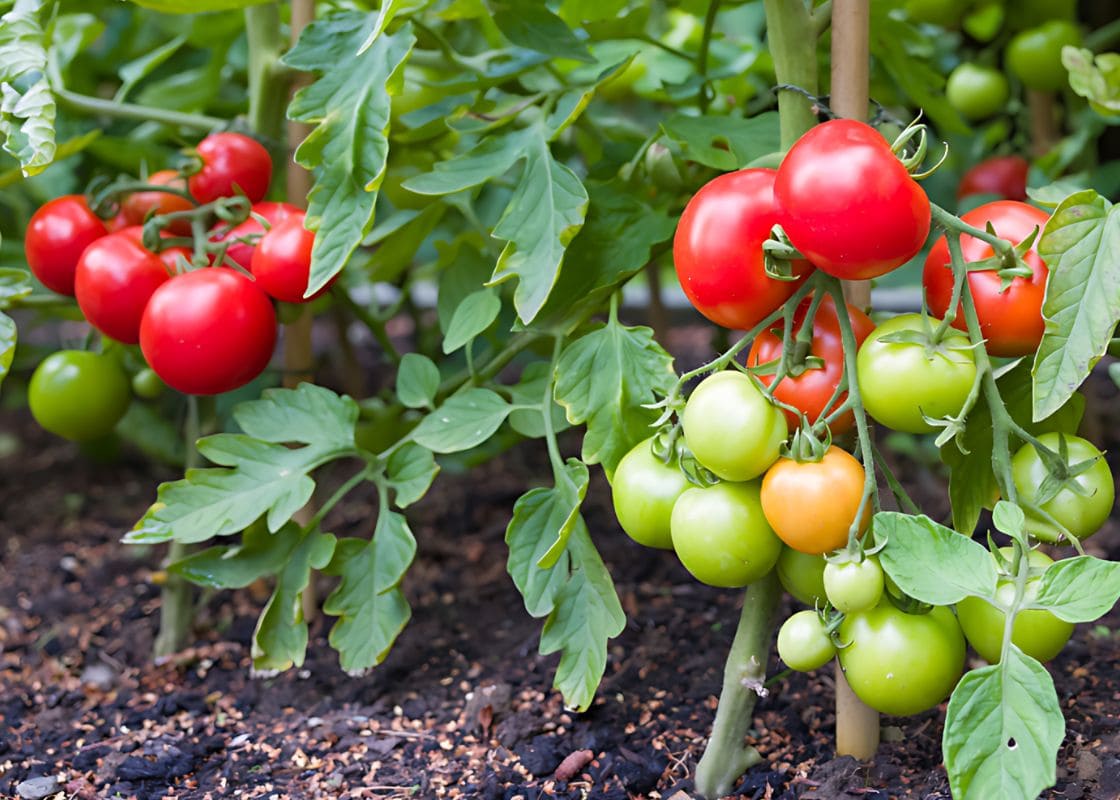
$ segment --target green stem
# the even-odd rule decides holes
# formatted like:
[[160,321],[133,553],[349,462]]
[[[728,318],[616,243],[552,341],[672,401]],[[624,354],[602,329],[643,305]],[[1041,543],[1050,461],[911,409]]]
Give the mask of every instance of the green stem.
[[244,12],[248,50],[249,108],[249,123],[253,131],[265,137],[274,148],[282,146],[287,98],[290,87],[291,73],[283,69],[279,59],[284,51],[286,43],[282,34],[280,8],[277,2],[245,7]]
[[707,80],[710,44],[721,0],[709,0],[707,11],[705,18],[701,42],[696,58],[696,69],[702,80],[698,100],[698,104],[702,114],[707,111],[711,98],[711,89]]
[[1004,259],[1014,256],[1014,244],[983,229],[977,228],[966,223],[956,216],[935,204],[931,204],[931,213],[934,221],[944,229],[971,236],[988,244]]
[[[777,83],[797,86],[811,94],[817,93],[818,84],[815,29],[806,4],[800,0],[764,0],[767,29],[767,40],[773,59]],[[816,116],[809,98],[798,92],[782,90],[778,96],[782,150],[787,149],[806,131],[816,123]]]
[[746,770],[761,761],[758,751],[744,742],[752,721],[754,707],[763,688],[774,621],[781,593],[776,573],[772,572],[747,588],[739,623],[725,667],[723,685],[710,740],[696,770],[695,787],[701,796],[710,800],[730,794],[735,783]]
[[354,301],[346,290],[340,287],[332,290],[332,296],[338,301],[369,329],[387,357],[395,364],[400,364],[402,356],[387,333],[386,320],[370,312],[369,309]]
[[208,131],[224,127],[228,123],[224,119],[198,114],[193,114],[87,96],[63,88],[60,82],[53,82],[52,89],[57,102],[73,110],[85,113],[146,122],[154,122],[204,131]]
[[379,472],[372,463],[367,465],[341,485],[319,509],[304,527],[308,530],[312,530],[318,527],[329,512],[339,502],[354,488],[365,480],[373,479]]

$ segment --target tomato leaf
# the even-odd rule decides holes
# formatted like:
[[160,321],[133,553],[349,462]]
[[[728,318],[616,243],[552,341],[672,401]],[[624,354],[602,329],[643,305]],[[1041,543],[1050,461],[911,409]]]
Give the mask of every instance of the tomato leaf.
[[392,453],[387,462],[386,469],[389,486],[396,492],[395,505],[399,508],[405,508],[423,497],[440,470],[431,451],[413,443],[406,443]]
[[395,640],[411,616],[411,609],[399,585],[415,554],[416,542],[405,518],[383,506],[380,511],[372,540],[349,538],[338,541],[333,560],[324,572],[341,577],[341,581],[323,604],[324,613],[339,617],[329,635],[330,644],[339,652],[341,668],[351,675],[364,673],[384,660]]
[[621,458],[639,441],[651,434],[649,426],[658,416],[658,412],[641,406],[654,401],[656,395],[666,395],[676,382],[672,357],[653,339],[653,330],[643,327],[626,327],[613,318],[603,325],[565,346],[556,366],[555,398],[565,409],[570,424],[586,424],[581,457],[586,464],[602,463],[609,475]]
[[178,540],[191,543],[240,532],[266,513],[268,530],[276,532],[310,499],[315,484],[309,473],[323,463],[355,453],[354,432],[359,409],[353,400],[317,386],[302,384],[297,390],[275,389],[266,391],[261,399],[240,404],[233,415],[246,434],[218,434],[199,441],[199,452],[209,460],[228,469],[210,468],[188,470],[184,479],[159,485],[157,500],[125,539],[132,542]]
[[1069,71],[1069,83],[1074,92],[1088,100],[1095,111],[1105,117],[1120,117],[1120,53],[1103,53],[1095,56],[1090,50],[1067,46],[1062,49],[1061,57],[1063,66]]
[[990,798],[1035,797],[1056,782],[1056,754],[1064,736],[1064,721],[1052,679],[1044,666],[1012,645],[1007,656],[998,664],[971,671],[964,676],[950,698],[943,738],[943,754],[953,796],[959,800],[986,800]]
[[[991,454],[994,446],[991,416],[986,399],[982,395],[967,418],[964,432],[942,446],[940,452],[942,460],[950,469],[949,493],[952,507],[953,527],[962,533],[971,534],[976,527],[982,509],[991,506],[1000,491],[993,471]],[[1008,411],[1014,420],[1034,435],[1050,431],[1076,433],[1086,402],[1081,395],[1075,394],[1051,416],[1036,424],[1031,421],[1030,371],[1026,362],[1020,362],[997,379],[997,386]],[[1018,442],[1012,441],[1012,454]]]
[[4,313],[0,313],[0,384],[8,374],[14,357],[17,341],[17,329],[14,321]]
[[221,11],[239,10],[250,6],[262,4],[270,0],[132,0],[136,5],[169,14],[194,14]]
[[508,40],[515,45],[556,57],[574,59],[587,62],[594,61],[584,44],[565,23],[562,18],[550,11],[545,4],[537,0],[490,0],[494,23]]
[[1079,556],[1057,561],[1050,565],[1040,578],[1038,594],[1027,608],[1044,608],[1067,622],[1077,623],[1094,621],[1108,613],[1120,598],[1120,563],[1087,556]]
[[175,54],[187,41],[187,36],[177,36],[167,42],[163,45],[137,58],[122,65],[118,70],[118,74],[122,82],[114,96],[115,102],[122,102],[126,99],[132,88]]
[[1042,310],[1047,326],[1033,365],[1033,419],[1039,420],[1051,415],[1078,389],[1095,363],[1105,352],[1120,316],[1120,210],[1094,191],[1088,190],[1068,196],[1057,208],[1045,227],[1038,243],[1038,252],[1047,264],[1050,272]]
[[0,309],[7,308],[16,300],[29,296],[33,290],[30,274],[27,270],[14,268],[0,268]]
[[998,577],[994,564],[987,549],[970,538],[938,524],[925,516],[914,516],[893,512],[882,512],[874,516],[873,527],[876,543],[886,545],[879,553],[880,565],[906,594],[922,602],[937,605],[953,604],[969,596],[994,598]]
[[544,625],[540,643],[540,654],[545,655],[561,651],[561,657],[553,685],[562,692],[566,705],[582,712],[591,705],[605,670],[607,659],[607,642],[623,631],[626,619],[611,578],[594,545],[582,517],[578,517],[568,545],[572,571],[555,597],[555,606]]
[[551,364],[544,362],[533,362],[525,367],[517,384],[509,388],[512,403],[516,406],[523,406],[512,411],[509,417],[510,426],[519,434],[528,438],[540,438],[546,434],[542,409],[546,390],[548,388],[548,404],[551,414],[551,425],[554,433],[562,431],[569,427],[563,408],[557,404],[552,396],[551,383],[553,377]]
[[389,146],[390,90],[400,87],[397,77],[416,42],[408,23],[392,34],[380,34],[364,52],[357,54],[377,24],[378,14],[340,13],[307,25],[296,45],[281,59],[292,68],[318,73],[319,79],[296,92],[288,109],[288,118],[317,126],[296,149],[295,162],[315,173],[315,184],[308,197],[307,226],[316,231],[308,290],[309,296],[327,284],[345,265],[373,225],[376,194],[385,171]]
[[449,322],[442,345],[443,353],[449,354],[461,348],[492,325],[501,310],[501,301],[496,291],[488,287],[471,293],[458,305]]
[[765,112],[746,119],[723,116],[693,116],[677,112],[661,123],[661,128],[669,138],[681,144],[687,158],[721,171],[729,171],[741,168],[753,160],[779,149],[780,142],[777,112]]
[[416,353],[406,353],[402,358],[397,375],[397,394],[402,404],[409,408],[423,408],[432,406],[440,381],[439,368],[426,356]]
[[37,174],[51,164],[55,155],[55,125],[56,105],[47,77],[47,53],[44,46],[45,34],[39,22],[39,14],[44,4],[41,0],[19,0],[14,7],[0,18],[0,134],[4,139],[4,150],[18,160],[25,176]]
[[424,417],[413,433],[414,440],[423,446],[437,453],[451,453],[470,449],[489,439],[500,426],[510,412],[511,406],[495,392],[482,388],[470,388],[453,395],[437,409]]

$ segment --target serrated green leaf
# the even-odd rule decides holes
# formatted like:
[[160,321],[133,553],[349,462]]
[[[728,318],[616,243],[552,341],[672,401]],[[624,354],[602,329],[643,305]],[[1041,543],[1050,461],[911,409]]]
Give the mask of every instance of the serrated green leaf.
[[17,343],[17,329],[14,321],[4,313],[0,312],[0,384],[7,375],[10,369],[14,356]]
[[537,361],[527,365],[522,372],[518,383],[510,387],[511,401],[514,405],[537,406],[536,408],[519,408],[510,413],[509,419],[510,425],[518,434],[528,438],[539,438],[547,435],[541,408],[545,401],[545,393],[548,388],[548,403],[551,413],[551,425],[553,432],[557,433],[569,427],[564,409],[555,402],[551,392],[552,366],[549,362]]
[[221,11],[239,10],[250,6],[262,4],[271,0],[130,0],[136,5],[169,14],[194,14]]
[[328,389],[306,382],[293,389],[266,389],[260,399],[242,403],[235,407],[233,414],[235,421],[248,436],[265,441],[279,444],[290,443],[312,444],[322,450],[335,449],[346,450],[354,447],[354,432],[359,413],[358,405],[351,397],[339,395]]
[[373,225],[376,194],[385,171],[389,145],[390,107],[389,90],[400,85],[396,78],[416,41],[408,23],[392,34],[383,33],[362,53],[358,53],[378,23],[378,14],[340,13],[310,24],[282,60],[293,68],[319,73],[319,79],[297,92],[288,108],[288,118],[317,125],[295,152],[295,161],[315,173],[315,183],[308,197],[308,227],[316,231],[308,290],[309,296],[324,286],[344,267]]
[[451,453],[470,449],[489,439],[500,426],[511,410],[510,405],[492,390],[480,388],[472,388],[454,394],[437,409],[425,416],[413,433],[413,440],[437,453]]
[[1120,596],[1120,563],[1087,556],[1079,556],[1057,561],[1050,565],[1040,578],[1037,595],[1027,608],[1045,608],[1067,622],[1078,623],[1095,621],[1112,610]]
[[1012,645],[1007,656],[998,664],[971,671],[962,678],[949,702],[943,738],[943,755],[953,795],[958,800],[990,800],[994,798],[1034,798],[1056,782],[1056,754],[1064,736],[1064,720],[1052,680],[1044,666]]
[[257,580],[278,573],[303,538],[303,533],[297,524],[290,522],[271,534],[263,524],[255,523],[246,528],[239,544],[214,546],[192,554],[170,565],[169,570],[200,586],[216,589],[234,589],[245,588]]
[[479,144],[469,151],[453,158],[438,162],[433,167],[431,172],[415,176],[402,182],[402,187],[416,193],[430,195],[442,195],[455,193],[476,186],[500,176],[510,170],[520,157],[525,146],[526,135],[524,131],[517,131],[506,135],[485,137]]
[[512,44],[548,55],[585,61],[594,61],[584,43],[580,41],[562,19],[551,11],[539,0],[490,0],[489,4],[493,14],[493,22]]
[[556,366],[555,399],[565,407],[569,423],[587,425],[581,456],[586,464],[601,463],[610,474],[618,462],[636,443],[650,434],[649,425],[656,419],[657,411],[640,407],[668,392],[676,382],[672,357],[653,339],[653,330],[643,327],[627,328],[612,318],[607,324],[588,333],[565,347]]
[[396,492],[394,500],[396,506],[402,509],[422,498],[426,493],[432,482],[440,470],[431,451],[414,443],[407,443],[392,453],[387,463],[387,477],[390,487]]
[[464,298],[451,317],[442,345],[443,353],[448,354],[459,349],[490,327],[497,318],[501,308],[501,300],[494,289],[484,288],[476,291]]
[[693,116],[677,112],[660,124],[667,136],[682,145],[688,158],[710,167],[723,171],[737,170],[755,159],[781,148],[777,112],[766,112],[744,119],[721,116]]
[[124,64],[117,70],[122,82],[114,97],[115,102],[122,102],[126,99],[132,88],[175,54],[187,40],[187,36],[177,36],[161,46],[150,51],[138,58]]
[[553,685],[561,692],[567,706],[583,712],[591,705],[605,670],[607,658],[607,642],[624,631],[626,619],[611,578],[592,541],[582,517],[577,517],[568,547],[571,560],[571,574],[555,596],[555,606],[545,623],[541,636],[540,651],[544,655],[560,651],[561,656]]
[[994,597],[998,578],[994,563],[987,549],[970,538],[938,524],[926,516],[914,516],[893,512],[881,512],[874,516],[873,527],[876,544],[886,544],[879,554],[880,563],[886,572],[906,594],[922,602],[937,605],[950,605],[970,596],[987,598]]
[[1120,117],[1120,53],[1104,53],[1095,56],[1090,50],[1068,46],[1062,48],[1061,58],[1063,66],[1068,70],[1070,85],[1074,92],[1088,100],[1096,112],[1107,117]]
[[1033,365],[1033,419],[1038,420],[1049,416],[1071,396],[1086,378],[1093,365],[1105,352],[1120,316],[1120,211],[1091,189],[1071,195],[1058,206],[1044,228],[1036,248],[1050,270],[1042,310],[1047,325]]
[[39,15],[44,3],[39,0],[22,0],[0,18],[0,132],[4,139],[4,150],[17,159],[25,175],[38,174],[53,161],[55,154],[55,124],[56,106],[47,77],[47,57],[44,32],[39,23]]
[[416,353],[407,353],[402,357],[397,376],[397,394],[402,404],[410,408],[420,408],[431,407],[440,383],[440,375],[438,367],[426,356]]
[[341,581],[324,603],[323,612],[339,617],[329,636],[330,643],[339,653],[341,666],[349,675],[362,673],[382,662],[410,617],[411,609],[398,585],[415,555],[416,544],[406,520],[401,514],[381,508],[372,541],[351,538],[339,540],[334,556],[325,573],[340,576]]
[[[950,468],[949,493],[952,507],[953,525],[959,532],[970,533],[975,529],[982,509],[991,506],[1000,493],[992,465],[993,438],[991,416],[985,399],[983,394],[967,418],[965,430],[960,440],[967,453],[961,452],[954,440],[940,447],[941,458]],[[1028,364],[1021,362],[997,379],[997,386],[1008,411],[1014,420],[1035,436],[1050,431],[1075,433],[1080,423],[1085,404],[1084,398],[1076,393],[1052,416],[1038,423],[1031,422],[1032,402],[1030,388],[1031,377]],[[1015,442],[1010,446],[1014,453]]]

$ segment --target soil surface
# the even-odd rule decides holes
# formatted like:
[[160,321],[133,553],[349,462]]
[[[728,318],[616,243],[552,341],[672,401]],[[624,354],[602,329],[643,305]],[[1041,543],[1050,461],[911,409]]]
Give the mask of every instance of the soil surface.
[[[332,619],[315,618],[304,667],[267,680],[250,679],[250,638],[268,587],[206,595],[188,650],[159,665],[148,660],[158,618],[158,551],[122,545],[118,540],[154,497],[155,482],[175,475],[136,460],[100,466],[43,432],[22,412],[3,412],[0,423],[0,796],[87,798],[525,798],[690,798],[694,768],[711,724],[742,594],[697,585],[671,554],[645,550],[618,530],[601,474],[593,481],[585,514],[628,613],[628,629],[611,644],[607,672],[594,705],[585,715],[567,713],[550,683],[557,658],[537,655],[540,622],[529,618],[505,569],[504,528],[517,495],[550,479],[540,445],[525,444],[467,476],[442,473],[428,498],[408,512],[420,549],[403,586],[414,615],[385,663],[363,678],[345,675],[325,640]],[[737,786],[735,798],[949,798],[939,747],[945,707],[906,719],[884,718],[884,741],[871,765],[834,757],[831,668],[810,675],[785,673],[772,655],[768,695],[759,702],[750,738],[765,758]],[[1080,625],[1067,649],[1049,666],[1069,723],[1052,798],[1120,798],[1120,616],[1115,611],[1098,625]],[[947,512],[942,477],[921,447],[895,466],[933,516]],[[1119,453],[1112,384],[1097,380],[1088,423]],[[372,497],[337,507],[327,528],[340,535],[369,535],[373,522]],[[1116,518],[1090,543],[1097,554],[1120,557],[1120,523]]]

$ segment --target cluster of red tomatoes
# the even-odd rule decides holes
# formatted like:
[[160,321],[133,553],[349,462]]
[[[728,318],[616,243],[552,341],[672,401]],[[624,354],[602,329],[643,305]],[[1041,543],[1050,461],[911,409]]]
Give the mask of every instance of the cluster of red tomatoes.
[[[745,367],[712,373],[692,391],[679,417],[684,450],[663,454],[652,439],[640,443],[620,461],[611,479],[615,512],[624,531],[643,545],[671,549],[698,580],[720,587],[743,587],[775,569],[785,588],[801,601],[843,613],[832,618],[810,610],[794,615],[779,632],[779,653],[792,668],[815,669],[838,655],[853,688],[866,703],[886,713],[910,715],[946,698],[964,670],[965,636],[982,656],[998,659],[1003,613],[984,602],[961,604],[957,615],[945,607],[914,615],[898,608],[874,555],[849,553],[850,532],[861,536],[871,517],[863,464],[832,443],[801,459],[780,454],[790,432],[816,423],[838,435],[853,426],[852,412],[843,410],[845,357],[840,311],[830,295],[807,298],[794,310],[792,332],[802,352],[800,367],[774,375],[783,353],[783,326],[763,331],[754,339]],[[875,277],[903,265],[919,252],[929,237],[931,209],[928,199],[882,137],[862,122],[834,121],[815,127],[791,148],[778,170],[748,169],[718,177],[698,191],[684,211],[673,246],[683,290],[704,315],[723,326],[749,330],[778,309],[815,268],[843,279]],[[977,364],[968,336],[951,327],[935,337],[940,320],[908,313],[875,325],[859,308],[844,308],[857,349],[853,376],[867,414],[888,428],[913,433],[932,433],[937,419],[960,414],[977,378]],[[1050,434],[1040,441],[1076,466],[1068,485],[1049,500],[1038,495],[1048,468],[1033,446],[1026,444],[1013,458],[1014,480],[1021,499],[1040,508],[1078,538],[1099,530],[1111,510],[1114,490],[1108,467],[1092,445],[1078,437]],[[1043,335],[1041,305],[1048,269],[1031,246],[1020,256],[1031,274],[1000,275],[1000,265],[967,276],[988,350],[997,357],[1032,354]],[[1020,201],[998,201],[966,214],[963,221],[1019,244],[1045,225],[1047,214]],[[1014,641],[1025,651],[1043,660],[1053,657],[1069,637],[1070,627],[1045,611],[1017,617]],[[940,239],[926,258],[923,281],[931,311],[944,316],[951,300],[953,277],[945,238]],[[767,271],[762,248],[777,223],[801,255],[786,277]],[[992,246],[967,236],[961,238],[966,262],[993,258]],[[694,458],[715,480],[697,484],[676,461],[683,455]],[[1037,538],[1054,541],[1059,534],[1050,522],[1028,515],[1028,528]],[[963,313],[953,323],[963,329]]]
[[[264,201],[272,175],[272,161],[264,146],[244,134],[225,132],[208,135],[193,149],[194,171],[161,170],[148,178],[149,189],[134,190],[122,198],[116,216],[106,222],[95,213],[82,195],[67,195],[48,202],[35,212],[26,231],[25,252],[31,272],[50,290],[73,297],[92,327],[116,342],[139,346],[145,360],[164,383],[187,394],[210,395],[229,391],[248,383],[266,368],[275,347],[277,327],[273,300],[305,303],[314,234],[304,228],[304,212],[289,204]],[[223,222],[204,207],[240,195],[252,204],[250,216],[234,226]],[[31,408],[46,428],[75,439],[72,427],[44,411],[35,388],[46,383],[37,373],[32,382]],[[145,244],[142,225],[155,215],[160,216],[160,245],[151,250]],[[104,409],[121,408],[116,389],[106,394]],[[191,238],[196,221],[202,221],[205,241],[198,243]],[[81,370],[72,364],[67,371],[77,383]],[[75,360],[93,370],[90,357]],[[54,377],[55,394],[62,378]]]

